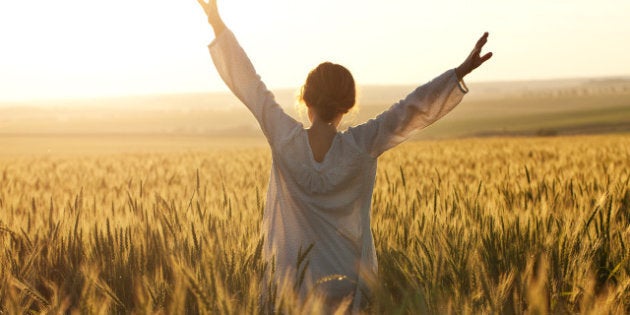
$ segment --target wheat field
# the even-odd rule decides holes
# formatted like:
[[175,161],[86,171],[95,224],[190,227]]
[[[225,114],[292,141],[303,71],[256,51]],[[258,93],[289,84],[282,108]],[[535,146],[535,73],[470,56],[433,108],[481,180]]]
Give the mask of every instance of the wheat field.
[[[547,314],[552,313],[621,314],[630,312],[630,135],[609,135],[547,138],[499,138],[409,142],[381,156],[373,198],[372,225],[379,262],[379,278],[367,313],[386,314]],[[270,151],[260,147],[223,148],[192,151],[124,154],[116,153],[79,156],[32,155],[0,157],[0,314],[43,313],[109,314],[114,313],[155,314],[203,314],[312,313],[320,309],[316,302],[299,306],[288,292],[275,292],[275,304],[259,299],[264,269],[272,267],[261,262],[260,227],[270,164]]]

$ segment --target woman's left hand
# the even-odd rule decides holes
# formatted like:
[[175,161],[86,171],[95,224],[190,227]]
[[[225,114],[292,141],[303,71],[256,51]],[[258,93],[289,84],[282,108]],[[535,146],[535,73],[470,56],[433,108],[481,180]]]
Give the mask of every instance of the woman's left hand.
[[226,27],[220,16],[217,6],[217,0],[209,0],[207,3],[206,0],[196,0],[201,6],[206,14],[207,15],[209,24],[212,26],[216,37],[223,31]]

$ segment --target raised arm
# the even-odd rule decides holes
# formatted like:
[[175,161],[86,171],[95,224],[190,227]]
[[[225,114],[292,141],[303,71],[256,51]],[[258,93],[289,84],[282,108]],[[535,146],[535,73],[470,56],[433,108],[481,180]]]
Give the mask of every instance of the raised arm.
[[300,127],[299,123],[285,113],[275,100],[274,95],[270,92],[257,74],[250,60],[236,39],[234,35],[226,26],[218,13],[216,0],[211,0],[207,3],[203,0],[198,0],[206,14],[215,34],[215,39],[209,46],[209,50],[217,70],[223,80],[237,98],[243,102],[254,115],[271,146],[279,142],[295,128]]
[[468,90],[464,83],[463,78],[490,58],[493,53],[488,53],[483,56],[480,55],[481,50],[487,41],[488,33],[484,33],[464,62],[456,68],[445,72],[431,81],[417,88],[404,99],[393,105],[387,110],[373,119],[349,130],[358,145],[373,157],[377,157],[385,151],[397,145],[410,137],[413,132],[428,126],[450,112],[462,99],[464,95]]

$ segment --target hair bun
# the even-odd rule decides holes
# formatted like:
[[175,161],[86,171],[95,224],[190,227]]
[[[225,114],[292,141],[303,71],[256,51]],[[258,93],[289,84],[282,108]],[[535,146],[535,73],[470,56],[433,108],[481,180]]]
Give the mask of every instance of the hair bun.
[[317,115],[322,119],[327,122],[331,121],[340,114],[345,114],[354,106],[356,98],[356,89],[354,79],[349,70],[340,65],[329,62],[324,62],[319,65],[308,74],[306,81],[301,90],[300,99],[305,103],[307,107],[314,109]]

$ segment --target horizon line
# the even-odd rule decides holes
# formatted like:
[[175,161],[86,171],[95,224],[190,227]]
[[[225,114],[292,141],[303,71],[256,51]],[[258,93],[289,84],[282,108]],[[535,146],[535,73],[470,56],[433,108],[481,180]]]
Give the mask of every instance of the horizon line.
[[[151,92],[99,94],[89,95],[67,96],[58,96],[39,98],[30,98],[0,99],[0,107],[16,105],[25,105],[29,103],[41,103],[70,101],[101,100],[127,98],[164,97],[183,95],[202,95],[206,94],[223,95],[231,95],[232,93],[227,88],[220,90],[196,90],[184,91],[162,92]],[[553,82],[564,81],[568,82],[575,81],[585,81],[626,80],[630,81],[630,74],[622,75],[583,76],[567,77],[522,79],[488,80],[480,80],[466,81],[467,85],[503,84],[508,83],[514,83]],[[357,84],[360,90],[363,87],[410,87],[417,86],[422,83],[366,83],[364,84]],[[297,91],[300,86],[282,86],[280,87],[267,87],[272,91],[280,92],[293,91]]]

